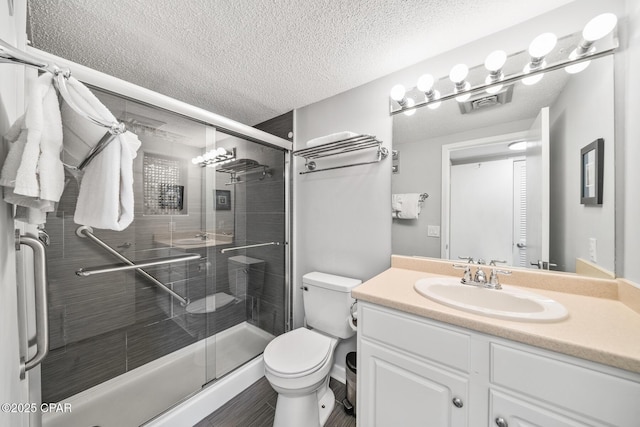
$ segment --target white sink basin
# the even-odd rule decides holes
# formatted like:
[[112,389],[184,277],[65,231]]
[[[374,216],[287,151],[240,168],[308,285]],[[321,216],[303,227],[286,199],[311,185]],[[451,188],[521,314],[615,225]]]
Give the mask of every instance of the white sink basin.
[[445,277],[432,277],[418,280],[413,287],[421,295],[439,303],[458,309],[490,317],[527,322],[552,322],[559,321],[568,317],[568,312],[564,306],[556,301],[544,296],[507,285],[503,285],[501,290],[488,289],[474,286],[461,284],[460,279]]

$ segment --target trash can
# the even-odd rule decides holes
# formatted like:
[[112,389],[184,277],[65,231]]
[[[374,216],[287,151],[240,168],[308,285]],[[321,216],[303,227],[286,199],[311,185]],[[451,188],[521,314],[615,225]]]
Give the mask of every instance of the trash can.
[[355,416],[356,414],[356,400],[357,378],[357,352],[349,352],[346,356],[346,399],[343,400],[343,405],[347,414]]

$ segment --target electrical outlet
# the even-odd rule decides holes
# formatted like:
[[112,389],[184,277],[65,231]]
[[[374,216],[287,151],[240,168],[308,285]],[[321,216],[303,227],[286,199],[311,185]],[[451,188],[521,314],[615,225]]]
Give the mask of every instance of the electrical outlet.
[[428,237],[440,237],[440,226],[434,225],[428,225]]
[[597,239],[595,238],[590,238],[589,241],[589,253],[590,261],[594,263],[597,263]]

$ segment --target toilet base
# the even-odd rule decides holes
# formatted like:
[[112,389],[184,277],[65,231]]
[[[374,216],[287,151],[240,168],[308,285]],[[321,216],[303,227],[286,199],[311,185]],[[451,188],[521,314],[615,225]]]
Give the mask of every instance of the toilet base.
[[296,395],[278,394],[274,422],[273,427],[323,427],[335,406],[335,397],[333,391],[328,387],[329,377],[327,377],[320,388],[316,391],[312,393],[303,395]]

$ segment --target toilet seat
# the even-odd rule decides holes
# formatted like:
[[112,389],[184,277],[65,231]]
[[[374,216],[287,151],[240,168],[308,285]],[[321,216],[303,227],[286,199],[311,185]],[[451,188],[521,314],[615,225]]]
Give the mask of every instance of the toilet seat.
[[320,369],[332,356],[333,351],[332,344],[332,340],[328,337],[305,328],[299,328],[276,337],[268,344],[264,351],[264,359],[265,367],[274,374],[284,378],[301,377]]

